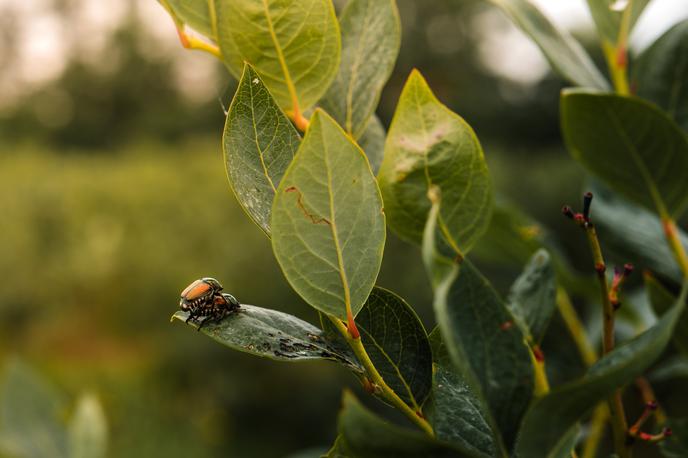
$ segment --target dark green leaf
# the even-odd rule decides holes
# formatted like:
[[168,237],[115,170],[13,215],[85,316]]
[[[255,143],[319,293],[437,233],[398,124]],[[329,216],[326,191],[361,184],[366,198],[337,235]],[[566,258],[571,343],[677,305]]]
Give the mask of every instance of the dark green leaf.
[[331,0],[264,0],[260,1],[216,1],[218,43],[225,63],[234,76],[238,76],[247,62],[254,66],[280,107],[292,114],[296,103],[302,112],[313,106],[325,92],[339,69],[341,46],[339,28]]
[[386,422],[364,408],[351,393],[345,392],[343,400],[343,407],[339,417],[339,434],[343,436],[349,458],[460,458],[473,456],[470,452],[464,451],[457,446],[444,443],[434,439],[421,432],[400,427]]
[[657,365],[648,376],[649,382],[662,382],[671,380],[677,378],[683,378],[688,379],[688,357],[682,354],[678,354],[674,356],[663,360],[659,363]]
[[392,292],[376,286],[356,318],[356,323],[361,335],[363,344],[370,358],[384,380],[403,400],[418,410],[431,390],[432,382],[432,354],[426,331],[414,310],[401,298]]
[[69,454],[70,458],[98,458],[106,456],[107,444],[107,425],[104,412],[98,398],[91,394],[84,394],[78,401],[76,407],[75,412],[71,420],[69,428]]
[[379,100],[382,89],[390,76],[399,51],[401,38],[401,26],[395,0],[350,0],[339,17],[342,41],[342,53],[339,71],[320,104],[342,127],[357,140],[362,136]]
[[545,228],[516,208],[498,201],[494,208],[493,214],[487,230],[483,236],[474,248],[471,254],[473,259],[479,259],[484,262],[503,265],[507,263],[511,266],[521,268],[533,254],[544,245],[547,234]]
[[378,177],[390,226],[402,237],[412,242],[420,243],[428,213],[431,205],[427,195],[430,188],[438,190],[442,196],[439,225],[444,237],[456,250],[467,253],[486,229],[491,215],[493,200],[490,178],[481,146],[471,127],[460,117],[438,101],[419,72],[415,69],[411,74],[401,94],[385,145],[385,154]]
[[[639,269],[648,269],[672,280],[678,284],[682,281],[682,272],[678,266],[666,240],[660,219],[652,212],[622,198],[617,194],[602,186],[596,184],[588,188],[593,190],[595,198],[593,209],[595,222],[602,233],[609,234],[604,240],[605,248],[616,254],[622,259],[632,261]],[[688,236],[684,231],[679,231],[679,236],[687,250],[688,248]]]
[[631,340],[619,346],[593,366],[585,377],[580,380],[556,388],[547,395],[535,401],[524,418],[516,449],[518,456],[552,456],[553,451],[561,446],[564,437],[576,423],[598,403],[607,398],[618,388],[629,382],[642,373],[660,356],[670,339],[674,329],[685,307],[685,301],[688,288],[688,282],[684,287],[680,298],[669,312],[664,315],[654,326]]
[[339,435],[336,439],[332,447],[327,453],[323,455],[323,458],[351,458],[352,455],[350,451],[348,450],[347,445],[343,436]]
[[266,234],[270,235],[270,212],[276,189],[299,146],[300,138],[293,126],[277,105],[255,70],[248,63],[244,68],[243,74],[228,113],[223,139],[224,152],[227,172],[230,184],[239,202],[247,213]]
[[374,174],[377,174],[383,159],[384,153],[384,146],[386,134],[385,129],[379,118],[374,114],[370,119],[362,135],[358,140],[360,146],[367,155],[371,168]]
[[642,53],[634,67],[634,79],[638,96],[645,98],[653,102],[666,111],[684,131],[688,131],[688,20],[684,20],[671,28],[646,50]]
[[[348,348],[329,338],[318,328],[291,315],[279,311],[242,304],[239,310],[216,322],[209,322],[203,325],[201,332],[222,344],[236,350],[280,361],[334,360],[358,372],[362,371],[355,357]],[[178,311],[172,317],[185,322],[188,316],[187,312]],[[189,322],[188,324],[197,328],[197,324]]]
[[375,283],[381,263],[386,234],[385,221],[379,189],[363,152],[330,116],[321,110],[316,110],[304,139],[294,159],[282,179],[273,204],[271,221],[273,250],[289,283],[311,306],[326,313],[346,320],[348,304],[354,316],[360,311]]
[[567,90],[562,93],[561,105],[562,127],[565,139],[572,156],[580,162],[592,173],[629,198],[662,214],[678,215],[688,203],[688,182],[681,172],[688,169],[688,139],[683,131],[660,110],[653,105],[638,98],[573,90]]
[[[650,302],[655,311],[659,314],[667,312],[676,301],[676,295],[667,290],[661,283],[650,274],[644,275],[646,291]],[[688,312],[684,312],[676,325],[673,336],[673,343],[686,355],[688,355]]]
[[[498,456],[501,447],[501,439],[488,407],[471,389],[458,369],[452,362],[446,347],[442,341],[440,329],[436,328],[430,335],[430,341],[432,345],[434,361],[433,371],[434,375],[432,396],[426,406],[425,410],[428,414],[437,438],[451,443],[455,443],[472,452],[475,456],[486,457]],[[499,455],[506,456],[503,450]]]
[[[587,0],[588,5],[599,34],[603,41],[607,43],[615,46],[618,40],[622,19],[626,8],[611,8],[614,3],[622,4],[622,2],[617,2],[614,0]],[[630,22],[628,28],[629,34],[640,15],[650,0],[630,0],[626,2],[627,8],[633,8],[630,12]]]
[[609,85],[581,45],[565,31],[558,29],[550,21],[537,7],[527,0],[490,0],[501,8],[514,23],[518,27],[533,40],[540,49],[554,70],[565,79],[578,86],[602,89],[608,89]]
[[514,283],[511,288],[507,304],[523,332],[532,343],[539,344],[544,335],[550,320],[556,308],[556,283],[555,272],[551,262],[550,257],[546,250],[542,249],[534,254],[522,273]]
[[520,420],[533,394],[534,380],[531,357],[523,334],[515,323],[513,316],[489,283],[469,261],[465,260],[460,264],[438,252],[436,239],[438,208],[436,203],[432,208],[425,233],[423,250],[426,267],[433,280],[435,297],[434,305],[437,321],[449,353],[461,374],[468,374],[466,381],[475,392],[484,396],[499,427],[507,447],[514,441]]
[[0,454],[5,453],[28,458],[68,457],[67,433],[61,420],[66,407],[63,396],[29,368],[17,360],[12,360],[6,367],[0,398],[0,444],[5,450],[0,450]]

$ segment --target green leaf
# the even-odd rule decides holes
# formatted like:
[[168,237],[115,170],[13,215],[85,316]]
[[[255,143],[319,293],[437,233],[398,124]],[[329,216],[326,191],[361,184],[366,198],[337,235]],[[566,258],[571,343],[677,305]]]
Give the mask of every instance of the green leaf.
[[94,395],[86,394],[80,397],[77,403],[75,412],[70,423],[69,432],[70,458],[97,458],[106,456],[107,442],[107,425],[104,412],[100,403]]
[[[434,375],[432,396],[425,409],[428,413],[437,438],[451,443],[455,443],[472,452],[474,456],[489,457],[497,456],[502,447],[501,438],[496,430],[495,423],[486,405],[471,388],[457,368],[452,362],[446,347],[442,341],[440,330],[437,328],[430,333],[430,341],[432,346],[434,359],[433,371]],[[507,456],[502,450],[499,456]]]
[[[637,268],[648,269],[672,280],[678,284],[682,281],[683,275],[677,264],[664,235],[664,231],[660,219],[652,212],[621,197],[607,188],[596,183],[589,187],[593,191],[595,198],[593,208],[595,223],[603,233],[610,234],[605,239],[605,248],[618,255],[621,259],[632,260]],[[679,236],[684,246],[688,250],[688,235],[684,232],[679,230]]]
[[340,435],[336,438],[335,442],[331,448],[323,457],[326,458],[350,458],[352,455],[348,449],[344,437]]
[[469,261],[465,260],[460,264],[442,254],[437,248],[436,238],[439,203],[435,203],[432,209],[425,232],[423,249],[426,268],[434,281],[434,308],[439,328],[452,360],[462,374],[467,374],[466,379],[472,389],[487,401],[508,448],[514,441],[519,423],[533,394],[534,382],[533,369],[530,354],[523,334],[515,324],[513,316],[489,283]]
[[609,84],[580,44],[565,31],[557,28],[550,21],[537,7],[528,0],[489,0],[504,11],[514,24],[533,40],[555,71],[566,80],[578,86],[587,87],[605,90],[609,88]]
[[688,131],[688,20],[684,20],[671,28],[641,54],[634,67],[634,79],[637,95],[653,102],[663,109],[684,131]]
[[17,360],[13,360],[6,366],[4,382],[0,394],[0,441],[8,453],[28,458],[67,457],[67,435],[61,420],[66,407],[63,395],[25,365]]
[[393,425],[381,419],[363,407],[355,397],[348,391],[344,393],[342,410],[339,416],[339,432],[345,443],[349,458],[412,458],[420,457],[429,458],[459,458],[474,456],[469,452],[463,450],[457,446],[443,443],[430,437],[423,433]]
[[[201,327],[201,332],[227,347],[261,357],[282,361],[334,360],[356,372],[361,372],[362,369],[352,352],[347,348],[323,333],[319,328],[291,315],[275,310],[242,304],[237,312],[231,314],[219,321],[208,322]],[[186,322],[189,312],[178,311],[171,318]],[[188,321],[189,326],[197,328],[197,324]]]
[[688,379],[688,357],[683,354],[678,354],[671,357],[663,358],[662,361],[657,364],[648,375],[648,380],[652,383],[669,381],[678,378],[683,378]]
[[211,19],[210,0],[161,0],[162,4],[167,3],[173,14],[185,24],[187,24],[196,31],[205,36],[211,39],[216,40]]
[[533,254],[545,244],[545,240],[548,234],[544,227],[520,211],[515,207],[498,201],[495,206],[488,228],[471,253],[472,259],[479,259],[486,263],[508,265],[515,268],[521,268],[530,258]]
[[246,61],[253,65],[280,106],[287,111],[293,110],[296,102],[301,111],[305,111],[321,98],[334,78],[339,67],[341,46],[339,28],[331,0],[256,0],[252,1],[216,1],[219,46],[225,62],[232,73],[238,76]]
[[382,89],[391,74],[399,51],[401,39],[401,25],[395,0],[350,0],[340,15],[340,24],[342,43],[342,51],[341,62],[338,74],[320,104],[342,127],[356,139],[361,137],[379,101]]
[[414,310],[402,298],[390,291],[376,286],[356,318],[356,324],[361,334],[362,342],[371,360],[386,383],[407,403],[418,410],[430,392],[432,381],[432,352],[426,331]]
[[247,63],[228,113],[223,138],[223,146],[226,168],[230,184],[238,200],[246,212],[266,234],[270,235],[270,213],[276,188],[295,154],[300,142],[300,137],[291,123],[281,111],[255,70]]
[[365,153],[368,158],[371,168],[374,174],[377,174],[383,159],[384,153],[384,147],[386,135],[385,129],[382,123],[378,117],[373,115],[370,119],[362,135],[358,140],[358,143]]
[[685,307],[685,301],[688,288],[688,282],[684,287],[680,298],[669,312],[664,315],[654,326],[631,340],[619,346],[593,366],[585,377],[554,389],[547,395],[535,401],[524,418],[515,452],[520,456],[549,456],[560,445],[567,432],[598,403],[607,398],[618,388],[631,381],[646,370],[661,354],[668,343],[675,327]]
[[390,226],[403,238],[420,244],[428,212],[431,205],[427,195],[430,188],[438,189],[442,196],[439,224],[446,241],[462,254],[467,253],[486,229],[490,218],[493,202],[490,178],[482,149],[472,129],[464,120],[438,101],[419,72],[415,69],[411,74],[403,90],[386,140],[385,155],[378,177]]
[[[611,44],[615,45],[618,40],[624,10],[616,10],[610,7],[615,3],[619,3],[614,0],[587,0],[588,5],[599,34],[603,40]],[[628,35],[632,30],[634,25],[646,6],[650,0],[628,0],[628,7],[632,8],[630,12],[630,22],[628,28]]]
[[355,317],[361,309],[372,289],[380,268],[385,239],[385,220],[380,193],[365,155],[333,119],[321,110],[316,110],[304,139],[295,157],[281,181],[273,203],[271,224],[273,250],[289,283],[311,306],[325,313],[346,319],[348,306]]
[[[646,291],[649,300],[656,313],[661,314],[667,312],[676,301],[676,295],[667,290],[658,280],[648,273],[644,275],[644,279]],[[684,312],[676,325],[673,336],[673,341],[677,348],[683,352],[683,354],[688,355],[688,313]]]
[[511,287],[508,302],[508,306],[529,341],[535,344],[539,344],[543,338],[556,307],[556,283],[555,272],[549,255],[546,250],[541,249],[533,255],[523,272],[517,279]]
[[625,97],[613,94],[592,93],[579,90],[565,90],[562,94],[561,105],[562,127],[565,139],[572,156],[580,162],[592,173],[629,198],[651,209],[655,209],[660,214],[678,215],[688,203],[688,182],[680,172],[688,169],[688,139],[683,131],[660,110],[653,105],[635,97]]

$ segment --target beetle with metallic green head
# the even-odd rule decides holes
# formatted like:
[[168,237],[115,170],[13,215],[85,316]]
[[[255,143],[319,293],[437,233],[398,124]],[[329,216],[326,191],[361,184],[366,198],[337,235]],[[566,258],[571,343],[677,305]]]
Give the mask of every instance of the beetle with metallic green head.
[[186,321],[190,321],[199,323],[199,330],[207,321],[214,320],[218,320],[239,309],[240,304],[231,294],[221,293],[223,286],[214,278],[206,277],[194,281],[182,291],[180,301],[180,307],[183,311],[190,312]]

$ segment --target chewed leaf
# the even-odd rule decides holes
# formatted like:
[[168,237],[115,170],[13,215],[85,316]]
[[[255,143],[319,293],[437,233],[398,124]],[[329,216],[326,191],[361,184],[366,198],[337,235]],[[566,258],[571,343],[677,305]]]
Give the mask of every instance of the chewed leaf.
[[[220,320],[206,323],[201,327],[201,332],[222,344],[236,350],[271,359],[285,361],[328,360],[334,360],[358,372],[363,370],[350,350],[324,335],[323,331],[307,322],[288,314],[275,310],[242,304],[238,310]],[[187,312],[179,311],[172,316],[177,320],[186,321],[189,316]],[[199,324],[187,322],[192,326],[197,328]]]

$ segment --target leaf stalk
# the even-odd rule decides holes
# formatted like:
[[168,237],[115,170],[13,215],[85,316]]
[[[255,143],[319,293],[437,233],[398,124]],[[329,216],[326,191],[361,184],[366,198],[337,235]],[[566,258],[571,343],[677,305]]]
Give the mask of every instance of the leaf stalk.
[[364,367],[371,383],[381,390],[381,394],[415,424],[431,437],[434,437],[434,430],[427,420],[422,416],[422,412],[414,410],[399,397],[386,383],[372,362],[363,345],[360,336],[354,338],[349,331],[349,327],[337,318],[330,315],[326,315],[344,337],[358,359]]

